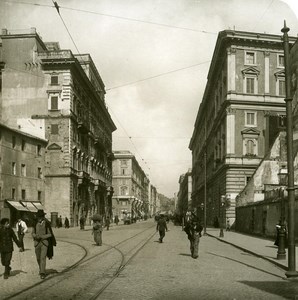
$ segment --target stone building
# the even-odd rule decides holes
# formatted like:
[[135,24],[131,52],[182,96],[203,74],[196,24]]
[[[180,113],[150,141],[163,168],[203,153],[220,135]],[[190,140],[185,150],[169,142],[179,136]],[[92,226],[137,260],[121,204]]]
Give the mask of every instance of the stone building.
[[[206,196],[207,206],[207,224],[212,225],[215,219],[223,215],[229,218],[232,225],[235,219],[235,199],[239,192],[245,187],[264,156],[273,144],[280,129],[284,127],[285,105],[284,99],[285,93],[285,80],[283,47],[280,35],[226,30],[219,33],[208,75],[208,79],[202,101],[200,105],[189,147],[192,152],[193,200],[198,207]],[[229,207],[221,205],[221,198],[230,199]],[[295,38],[290,38],[290,43],[294,42]],[[204,196],[205,184],[207,192]]]
[[181,175],[179,179],[179,189],[177,198],[177,203],[176,214],[180,216],[184,216],[187,211],[193,209],[192,198],[192,171],[190,168],[186,173]]
[[30,225],[33,219],[33,215],[39,208],[43,208],[45,201],[44,165],[45,149],[47,145],[47,141],[0,124],[0,218],[7,217],[11,220],[13,225],[20,215]]
[[133,218],[148,215],[149,211],[149,201],[148,196],[149,184],[149,180],[133,154],[129,151],[114,151],[113,170],[113,182],[114,194],[112,198],[113,215],[118,215],[121,221],[128,212]]
[[47,140],[48,144],[45,153],[45,168],[44,172],[45,184],[45,211],[54,218],[58,215],[69,218],[72,225],[77,225],[79,217],[84,216],[89,221],[92,214],[97,213],[104,215],[111,214],[112,178],[112,133],[116,128],[111,118],[105,103],[105,86],[89,54],[75,55],[69,50],[61,50],[58,42],[44,43],[33,27],[29,33],[16,33],[10,34],[6,29],[2,30],[0,51],[1,97],[1,122],[10,127]]
[[157,199],[158,195],[156,187],[151,184],[149,184],[149,215],[152,216],[157,212]]

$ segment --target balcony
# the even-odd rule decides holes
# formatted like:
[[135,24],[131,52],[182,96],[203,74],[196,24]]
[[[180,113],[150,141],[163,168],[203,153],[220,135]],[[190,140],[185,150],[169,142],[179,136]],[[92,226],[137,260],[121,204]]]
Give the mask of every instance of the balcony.
[[78,126],[78,130],[83,134],[88,134],[89,130],[89,125],[88,121],[83,118],[79,117],[78,116],[77,122]]

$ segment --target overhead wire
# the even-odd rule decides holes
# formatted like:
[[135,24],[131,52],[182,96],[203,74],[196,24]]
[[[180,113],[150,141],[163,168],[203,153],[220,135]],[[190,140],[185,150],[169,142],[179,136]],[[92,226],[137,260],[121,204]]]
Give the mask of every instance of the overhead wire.
[[[109,14],[97,12],[94,11],[75,8],[63,6],[59,6],[59,9],[62,9],[74,11],[81,12],[98,15],[111,18],[121,19],[127,21],[143,23],[152,25],[165,27],[177,29],[190,31],[197,32],[205,34],[209,34],[216,35],[219,33],[209,31],[196,29],[192,28],[178,26],[161,23],[149,21],[126,17]],[[17,1],[4,1],[7,3],[15,3],[29,5],[50,7],[54,7],[56,8],[55,4],[52,6],[48,5],[29,2]]]

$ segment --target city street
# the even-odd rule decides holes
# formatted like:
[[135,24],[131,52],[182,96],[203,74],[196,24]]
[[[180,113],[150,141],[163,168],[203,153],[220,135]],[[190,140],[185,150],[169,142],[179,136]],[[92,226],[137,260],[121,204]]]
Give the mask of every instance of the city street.
[[298,292],[298,288],[295,282],[291,282],[285,279],[284,270],[265,260],[249,254],[209,236],[202,237],[200,242],[199,259],[191,258],[186,234],[182,231],[180,226],[174,226],[171,222],[163,244],[159,243],[153,220],[149,220],[130,225],[113,225],[110,229],[103,232],[103,246],[99,247],[94,245],[90,226],[83,231],[78,228],[62,229],[54,229],[58,242],[53,260],[47,262],[47,270],[49,274],[44,281],[39,278],[30,235],[26,237],[27,250],[23,253],[14,252],[12,276],[7,280],[2,279],[1,299],[37,299],[42,295],[42,299],[219,299],[294,299]]

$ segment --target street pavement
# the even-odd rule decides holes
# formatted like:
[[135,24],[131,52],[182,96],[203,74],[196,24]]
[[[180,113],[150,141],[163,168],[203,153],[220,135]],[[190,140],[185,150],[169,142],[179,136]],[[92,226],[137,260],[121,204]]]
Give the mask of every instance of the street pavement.
[[[286,259],[278,260],[277,257],[277,252],[278,248],[274,244],[273,240],[257,237],[252,236],[231,231],[224,231],[224,237],[222,238],[219,237],[220,233],[220,229],[216,228],[207,228],[206,231],[207,235],[215,238],[221,241],[232,245],[242,250],[255,255],[263,258],[286,270],[288,269],[288,263],[287,248],[286,251]],[[298,270],[298,249],[296,246],[296,270]]]
[[[13,254],[11,275],[7,281],[3,279],[4,268],[2,267],[0,274],[1,275],[0,282],[1,289],[0,294],[0,299],[4,299],[11,294],[28,287],[33,284],[41,281],[38,272],[38,268],[35,256],[33,242],[29,228],[29,233],[26,234],[24,241],[26,252],[19,252],[15,244],[14,246],[15,250]],[[270,262],[286,270],[287,268],[287,259],[283,260],[277,260],[277,247],[273,245],[274,241],[242,234],[231,231],[224,231],[224,238],[219,238],[219,229],[211,228],[207,228],[207,235],[221,242],[232,245],[241,250],[265,259]],[[62,271],[79,261],[85,254],[85,250],[77,245],[59,240],[59,237],[72,236],[76,235],[80,231],[78,227],[67,229],[63,228],[53,229],[58,242],[57,247],[54,247],[54,258],[51,260],[47,260],[47,274],[53,274]],[[170,230],[166,237],[166,241],[173,243],[177,247],[189,251],[188,241],[181,228],[170,223]],[[117,226],[112,224],[110,228],[111,231],[117,231]],[[119,225],[118,228],[125,226],[129,230],[131,226],[136,226],[133,224],[131,225]],[[109,242],[109,234],[105,229],[106,242]],[[183,273],[192,272],[192,269],[183,269]],[[86,231],[91,231],[91,226],[84,227]],[[153,220],[148,220],[140,222],[153,222]],[[171,259],[171,251],[167,254]],[[204,242],[204,236],[201,241]],[[173,255],[175,254],[175,250],[173,250]],[[159,238],[156,235],[156,240]]]

